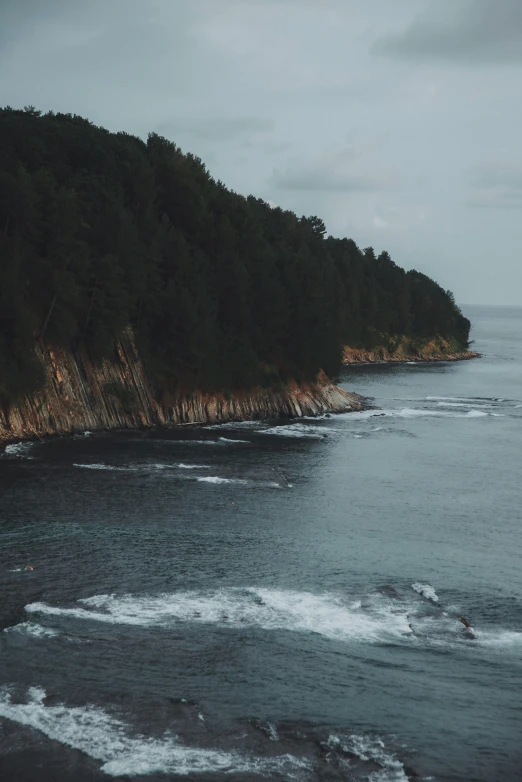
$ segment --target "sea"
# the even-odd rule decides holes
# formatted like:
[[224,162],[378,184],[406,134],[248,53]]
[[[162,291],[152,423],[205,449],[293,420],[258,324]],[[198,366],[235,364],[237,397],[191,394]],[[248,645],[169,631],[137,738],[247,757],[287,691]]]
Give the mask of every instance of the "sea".
[[461,362],[346,366],[339,383],[367,397],[366,411],[296,420],[247,422],[197,428],[91,434],[10,445],[0,459],[0,779],[10,782],[100,782],[104,780],[302,781],[433,782],[516,782],[522,777],[522,308],[466,307],[479,359]]

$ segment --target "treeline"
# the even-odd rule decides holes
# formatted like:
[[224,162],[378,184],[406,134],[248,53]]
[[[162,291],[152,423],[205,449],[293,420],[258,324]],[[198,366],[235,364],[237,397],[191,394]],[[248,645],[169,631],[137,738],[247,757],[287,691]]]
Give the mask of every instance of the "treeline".
[[35,340],[75,349],[84,345],[94,358],[110,355],[116,338],[130,324],[141,352],[158,387],[224,389],[273,384],[286,379],[313,379],[321,368],[334,377],[340,366],[342,345],[367,348],[383,343],[383,335],[405,335],[421,342],[439,334],[463,349],[468,344],[469,325],[450,295],[422,273],[402,271],[384,251],[377,258],[372,248],[360,250],[352,240],[327,237],[323,222],[317,217],[299,217],[252,196],[239,196],[211,177],[201,160],[154,133],[145,141],[125,133],[111,133],[76,115],[48,113],[44,115],[30,107],[23,110],[0,109],[0,398],[5,405],[42,383],[42,372],[34,356]]

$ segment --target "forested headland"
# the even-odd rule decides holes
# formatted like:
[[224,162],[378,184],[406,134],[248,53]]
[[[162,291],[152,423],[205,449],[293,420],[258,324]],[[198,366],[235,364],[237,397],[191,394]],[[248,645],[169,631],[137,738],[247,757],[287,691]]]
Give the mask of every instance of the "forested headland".
[[146,142],[124,132],[112,133],[76,115],[39,112],[30,107],[23,110],[0,109],[0,404],[5,408],[41,386],[44,374],[34,351],[38,343],[73,350],[87,350],[94,361],[110,356],[116,340],[130,326],[150,377],[158,388],[175,390],[229,391],[313,380],[321,369],[334,378],[341,366],[343,347],[370,349],[378,345],[391,349],[400,340],[419,346],[439,337],[455,351],[467,349],[470,324],[456,305],[452,294],[422,273],[400,269],[385,251],[377,256],[372,248],[360,249],[353,240],[328,237],[322,219],[272,207],[260,198],[239,195],[211,177],[203,162],[191,153],[185,154],[172,142],[151,132]]

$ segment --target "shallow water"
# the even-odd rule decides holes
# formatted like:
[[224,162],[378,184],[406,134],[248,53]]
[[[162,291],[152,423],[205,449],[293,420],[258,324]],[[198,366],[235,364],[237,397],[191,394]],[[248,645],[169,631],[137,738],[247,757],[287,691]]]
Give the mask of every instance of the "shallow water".
[[521,779],[522,678],[521,521],[520,455],[522,418],[522,310],[469,307],[481,360],[458,363],[347,368],[342,385],[372,398],[373,409],[359,413],[290,422],[247,423],[193,430],[84,436],[10,448],[0,459],[1,538],[0,571],[0,770],[9,781],[100,780],[111,778],[237,780],[466,780],[510,782]]

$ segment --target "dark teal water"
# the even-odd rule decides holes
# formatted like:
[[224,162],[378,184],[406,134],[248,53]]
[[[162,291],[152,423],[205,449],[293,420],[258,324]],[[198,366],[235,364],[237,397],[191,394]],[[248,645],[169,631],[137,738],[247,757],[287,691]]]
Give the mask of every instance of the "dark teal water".
[[[522,779],[522,623],[521,578],[522,309],[468,308],[481,360],[452,364],[357,367],[346,369],[341,384],[371,398],[374,409],[360,413],[293,422],[235,425],[178,432],[127,433],[79,437],[11,448],[0,460],[0,778],[26,781],[127,779],[256,780],[464,780],[511,782]],[[466,629],[458,617],[464,616],[474,629]]]

